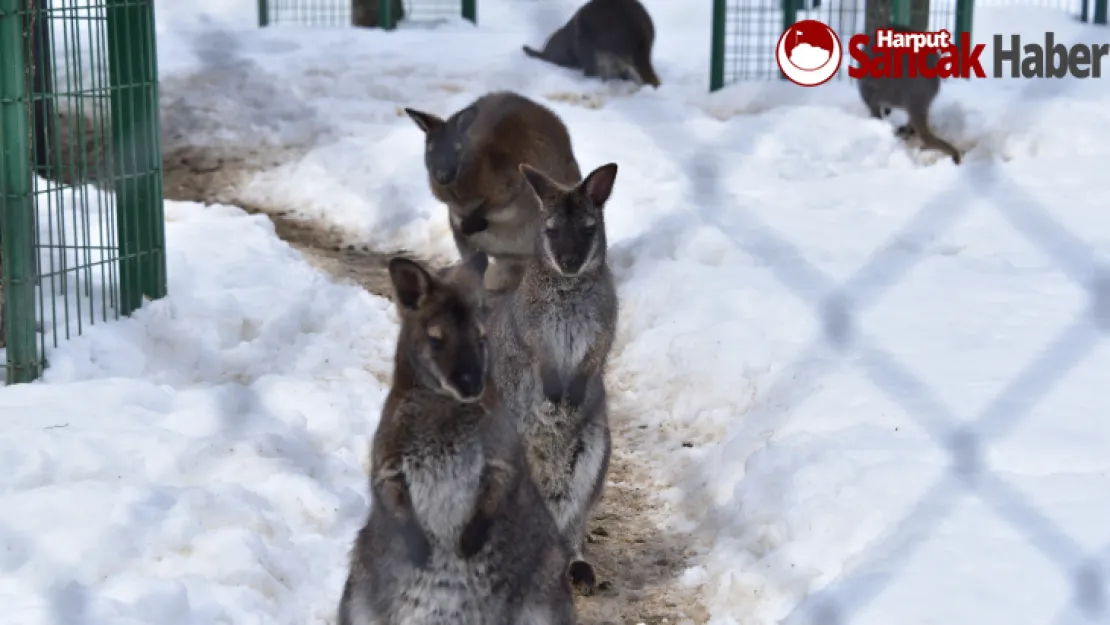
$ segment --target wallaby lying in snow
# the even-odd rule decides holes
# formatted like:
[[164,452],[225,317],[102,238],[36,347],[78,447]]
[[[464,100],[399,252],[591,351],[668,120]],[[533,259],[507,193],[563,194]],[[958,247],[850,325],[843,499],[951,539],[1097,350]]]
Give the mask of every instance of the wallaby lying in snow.
[[[915,134],[920,137],[925,147],[941,151],[949,155],[957,165],[962,161],[959,150],[933,133],[928,122],[929,110],[940,89],[940,77],[909,76],[908,58],[902,66],[902,76],[897,78],[878,78],[866,76],[858,80],[859,92],[871,115],[881,120],[889,115],[892,109],[904,109],[909,117],[908,123],[898,128],[896,132],[903,139]],[[926,56],[926,65],[935,70],[939,61],[939,54],[931,53]],[[890,25],[891,30],[903,33],[918,32],[902,26]],[[863,48],[869,57],[873,55],[870,46]]]
[[464,262],[434,274],[415,261],[395,257],[388,265],[401,319],[392,386],[374,436],[371,455],[371,511],[351,553],[350,570],[338,611],[338,625],[575,625],[573,591],[565,574],[571,554],[531,477],[513,418],[496,404],[484,327],[486,305],[482,281],[488,259],[479,253]]
[[526,45],[522,50],[530,57],[541,59],[562,67],[582,70],[587,77],[630,80],[639,85],[648,84],[656,88],[661,85],[651,59],[655,35],[653,23],[649,13],[638,0],[590,0],[573,15],[568,22],[551,35],[540,52]]
[[491,256],[500,277],[493,280],[495,288],[509,290],[517,284],[525,266],[533,254],[539,209],[536,198],[521,176],[518,165],[526,163],[542,169],[560,183],[573,184],[581,180],[581,173],[573,152],[569,131],[559,117],[549,108],[513,92],[502,91],[486,94],[445,120],[433,114],[409,108],[404,110],[425,134],[425,164],[432,194],[448,206],[450,226],[461,257],[466,258],[479,251]]
[[[381,13],[381,0],[351,0],[352,24],[357,27],[376,28],[382,26]],[[391,18],[396,21],[402,20],[405,16],[403,0],[390,0]]]
[[575,555],[568,570],[570,579],[589,593],[597,577],[583,555],[587,519],[602,492],[611,450],[604,371],[618,320],[618,300],[607,260],[603,210],[613,188],[618,165],[610,164],[597,168],[575,187],[562,185],[532,167],[521,165],[521,171],[540,200],[543,228],[536,237],[536,256],[527,268],[520,284],[495,310],[491,323],[492,338],[500,353],[494,364],[494,379],[508,411],[517,416],[532,474]]

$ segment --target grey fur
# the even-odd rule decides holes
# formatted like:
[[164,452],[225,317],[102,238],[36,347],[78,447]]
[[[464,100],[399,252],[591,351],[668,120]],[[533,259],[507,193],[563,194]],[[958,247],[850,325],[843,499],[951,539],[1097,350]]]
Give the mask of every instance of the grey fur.
[[661,84],[651,60],[655,34],[652,19],[644,6],[637,0],[591,0],[577,10],[569,21],[551,35],[541,51],[523,45],[524,54],[565,68],[581,70],[588,77],[599,77],[605,80],[615,79],[630,80],[639,85],[648,84],[656,88]]
[[[351,0],[352,24],[357,27],[376,28],[381,26],[381,5],[380,0]],[[405,14],[403,0],[391,0],[390,8],[392,20],[399,21],[405,18]]]
[[494,364],[494,379],[509,412],[520,416],[519,425],[532,473],[560,529],[574,553],[569,573],[573,581],[591,591],[596,578],[583,555],[585,532],[590,511],[601,496],[611,451],[604,371],[616,331],[619,307],[614,281],[606,261],[606,242],[603,211],[615,178],[616,164],[600,167],[571,189],[524,165],[521,169],[540,201],[544,227],[535,239],[537,254],[527,268],[520,285],[497,306],[491,320],[491,339],[500,353]]
[[[575,625],[572,589],[564,574],[571,554],[530,476],[514,421],[498,403],[487,358],[464,356],[486,353],[483,324],[487,317],[482,279],[486,266],[485,256],[479,255],[435,275],[413,260],[393,259],[389,265],[402,321],[396,352],[393,383],[374,436],[371,457],[371,510],[350,554],[350,569],[338,610],[338,625]],[[482,373],[485,385],[454,384],[473,368]]]
[[[859,92],[872,117],[883,120],[893,109],[905,110],[909,117],[908,123],[898,128],[895,134],[904,139],[916,134],[925,147],[945,152],[958,165],[961,161],[961,155],[958,149],[938,136],[931,130],[928,120],[931,105],[940,90],[941,77],[908,76],[908,62],[903,66],[901,78],[878,78],[866,76],[858,80]],[[933,52],[926,57],[926,66],[936,69],[940,56]],[[896,25],[888,25],[895,31],[905,33],[918,32],[911,29]],[[862,50],[869,56],[873,55],[869,45]]]
[[523,162],[542,169],[561,183],[573,184],[582,179],[567,127],[551,109],[516,93],[500,90],[484,95],[445,120],[433,114],[411,109],[404,109],[425,135],[426,159],[429,185],[434,196],[448,206],[450,226],[460,257],[466,258],[477,252],[485,253],[495,262],[494,287],[504,291],[514,288],[531,256],[538,225],[539,206],[534,195],[524,182],[517,167]]

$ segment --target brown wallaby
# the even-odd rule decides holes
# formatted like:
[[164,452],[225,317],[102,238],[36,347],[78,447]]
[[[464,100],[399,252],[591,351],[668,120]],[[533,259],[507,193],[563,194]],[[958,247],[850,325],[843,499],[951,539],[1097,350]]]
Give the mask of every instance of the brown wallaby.
[[[878,78],[867,75],[858,80],[859,92],[872,117],[883,120],[894,109],[905,110],[909,118],[908,123],[898,128],[895,134],[904,139],[916,134],[925,147],[941,151],[949,155],[956,164],[961,163],[961,153],[953,145],[935,135],[931,129],[928,120],[931,104],[940,91],[940,76],[927,77],[919,75],[909,76],[909,60],[905,58],[900,77],[886,77]],[[926,65],[935,71],[939,60],[939,54],[931,53],[926,55]],[[918,32],[900,25],[890,25],[885,27],[901,33]],[[868,57],[874,55],[869,44],[863,48]]]
[[445,120],[433,114],[406,108],[406,113],[425,134],[425,164],[432,194],[448,206],[450,226],[461,257],[466,258],[476,252],[485,252],[493,261],[501,278],[492,280],[495,290],[512,290],[518,282],[525,266],[533,254],[539,208],[536,198],[521,176],[518,165],[526,163],[542,169],[559,182],[572,185],[582,179],[567,127],[551,109],[516,93],[500,91],[484,95]]
[[[352,24],[357,27],[374,28],[382,26],[381,11],[382,4],[381,0],[351,0],[352,18]],[[399,21],[405,18],[404,4],[402,0],[390,0],[391,18],[395,21]]]
[[491,334],[500,354],[494,364],[494,380],[508,412],[519,417],[518,424],[534,478],[574,554],[568,572],[573,583],[589,594],[596,582],[596,574],[583,555],[586,526],[590,511],[601,496],[611,450],[604,371],[618,322],[618,298],[606,258],[607,245],[603,212],[616,178],[617,164],[601,166],[574,187],[562,185],[532,167],[521,165],[522,173],[541,202],[542,229],[535,238],[536,255],[527,268],[520,284],[495,310],[491,323]]
[[401,320],[392,386],[385,402],[371,451],[371,510],[351,553],[349,574],[338,609],[338,625],[515,625],[575,625],[574,594],[565,574],[571,554],[528,471],[522,445],[511,416],[499,404],[492,382],[484,325],[487,310],[482,282],[488,260],[480,253],[435,274],[416,261],[397,257],[388,264]]
[[651,59],[655,35],[652,19],[644,6],[637,0],[590,0],[580,7],[567,23],[553,33],[546,42],[541,52],[527,46],[522,47],[526,55],[566,68],[582,70],[587,77],[599,77],[605,80],[614,79],[630,80],[639,85],[648,84],[656,88],[661,84]]

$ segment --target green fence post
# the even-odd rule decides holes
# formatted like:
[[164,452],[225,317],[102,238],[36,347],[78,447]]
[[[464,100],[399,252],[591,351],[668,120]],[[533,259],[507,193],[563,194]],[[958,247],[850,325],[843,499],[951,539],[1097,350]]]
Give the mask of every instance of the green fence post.
[[393,14],[391,0],[378,0],[379,10],[378,8],[379,18],[379,27],[385,30],[393,30],[396,26],[396,18]]
[[468,20],[477,25],[477,0],[462,0],[461,5],[461,14],[463,18]]
[[258,0],[258,18],[260,27],[265,27],[269,25],[269,9],[268,0]]
[[1108,4],[1107,0],[1095,0],[1092,23],[1106,26],[1108,17]]
[[710,92],[716,91],[724,87],[725,61],[725,47],[727,8],[727,0],[714,0],[712,16],[711,52],[710,75]]
[[[782,32],[784,33],[796,23],[798,8],[801,0],[782,0],[782,10],[783,14],[782,25]],[[782,80],[786,80],[786,76],[780,69],[778,77]],[[772,50],[772,54],[777,54],[777,50]],[[777,45],[777,37],[776,42]]]
[[111,88],[112,158],[115,185],[120,275],[120,311],[126,315],[141,307],[144,296],[154,300],[166,294],[166,279],[160,136],[153,0],[107,0],[107,20],[109,59],[109,80]]
[[891,0],[891,19],[893,23],[912,28],[910,21],[910,5],[909,0]]
[[25,69],[24,11],[19,0],[0,0],[0,58],[5,59],[0,65],[0,198],[0,243],[2,272],[3,310],[6,345],[6,381],[10,384],[33,381],[40,372],[35,325],[34,229],[35,225],[30,144],[31,128]]
[[961,41],[961,34],[966,32],[970,35],[972,31],[974,0],[957,0],[955,18],[955,25],[953,34],[957,47],[962,48]]

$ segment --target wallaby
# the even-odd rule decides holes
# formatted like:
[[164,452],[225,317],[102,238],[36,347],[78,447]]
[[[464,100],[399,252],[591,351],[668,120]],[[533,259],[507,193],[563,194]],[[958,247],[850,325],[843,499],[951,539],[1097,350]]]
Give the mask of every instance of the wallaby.
[[[932,132],[928,122],[929,110],[940,89],[940,77],[909,76],[909,59],[905,59],[902,68],[902,76],[897,78],[876,78],[868,75],[858,80],[859,92],[872,117],[883,120],[894,109],[905,110],[909,118],[908,123],[898,128],[895,133],[901,138],[906,139],[915,134],[920,137],[925,147],[941,151],[949,155],[956,164],[961,163],[961,155],[958,149]],[[926,66],[935,70],[939,61],[938,53],[929,53],[926,57]],[[918,32],[898,25],[886,26],[896,32],[909,33]],[[872,56],[872,49],[868,46],[864,48],[868,56]]]
[[546,42],[541,52],[523,45],[524,54],[567,68],[582,70],[587,77],[597,77],[607,80],[613,79],[630,80],[638,85],[649,84],[657,89],[661,84],[651,60],[655,31],[651,17],[639,0],[590,0],[580,7],[567,23],[553,33]]
[[[381,0],[351,0],[352,24],[357,27],[374,28],[382,26],[381,13]],[[403,0],[390,0],[390,6],[391,18],[395,21],[401,21],[405,16]]]
[[433,114],[409,108],[404,110],[425,134],[425,165],[432,194],[448,206],[450,227],[461,258],[467,258],[479,250],[492,258],[497,274],[490,281],[492,290],[510,290],[518,284],[524,268],[534,252],[534,240],[539,227],[539,205],[519,172],[518,164],[526,163],[542,169],[559,182],[572,185],[582,179],[569,133],[563,121],[549,108],[514,92],[500,91],[484,95],[445,120]]
[[533,476],[574,554],[567,575],[585,594],[592,592],[597,576],[583,554],[586,526],[590,512],[600,497],[609,463],[611,448],[604,370],[614,338],[618,316],[618,301],[613,278],[606,260],[606,240],[603,211],[614,184],[618,165],[609,163],[596,169],[574,188],[563,185],[527,164],[519,169],[540,201],[543,229],[536,235],[536,253],[516,290],[508,294],[492,314],[491,336],[500,353],[494,364],[494,379],[509,413],[520,416],[518,424]]
[[396,257],[388,265],[401,321],[393,379],[372,444],[370,487],[372,505],[366,524],[358,534],[350,560],[350,571],[339,606],[338,625],[575,625],[573,591],[565,575],[571,554],[529,473],[520,439],[510,415],[498,404],[483,323],[489,318],[482,283],[487,257],[477,253],[465,261],[434,274],[417,261]]

